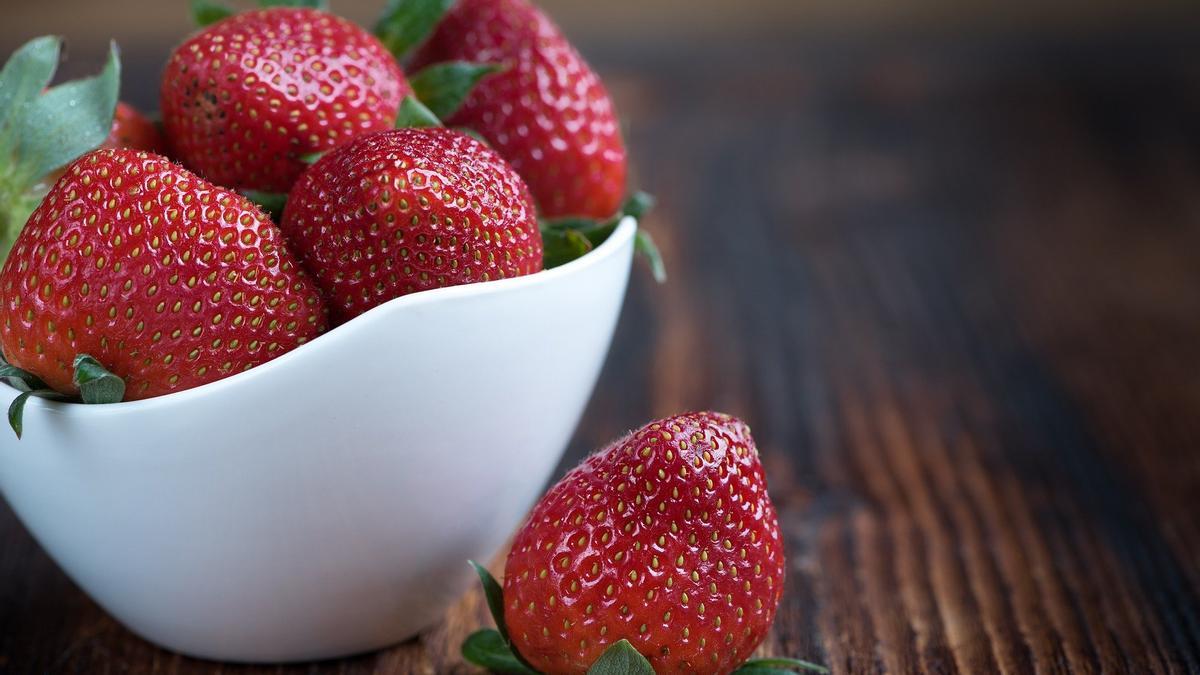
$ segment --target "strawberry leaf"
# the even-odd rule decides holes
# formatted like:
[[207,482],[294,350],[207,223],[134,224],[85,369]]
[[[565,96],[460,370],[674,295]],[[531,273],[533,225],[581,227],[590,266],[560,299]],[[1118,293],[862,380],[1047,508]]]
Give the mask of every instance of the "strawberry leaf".
[[507,675],[538,675],[536,671],[523,664],[513,652],[507,640],[495,629],[484,629],[472,633],[464,642],[461,649],[463,657],[467,661],[496,673]]
[[[655,202],[654,198],[647,193],[638,191],[629,197],[617,214],[606,220],[600,221],[588,218],[572,217],[539,221],[543,235],[545,267],[550,268],[575,259],[599,245],[609,237],[624,217],[629,216],[640,219],[651,209]],[[661,253],[649,233],[639,227],[635,237],[635,250],[647,259],[654,277],[658,283],[665,283],[667,276]],[[589,248],[572,247],[562,240],[562,233],[576,232],[592,244]]]
[[73,383],[80,389],[82,401],[88,404],[104,404],[120,402],[124,398],[125,388],[125,383],[120,377],[110,372],[94,358],[85,354],[75,356],[74,363]]
[[821,665],[798,659],[782,657],[766,658],[747,660],[735,671],[733,675],[784,675],[794,673],[798,671],[807,671],[828,674],[829,669]]
[[593,249],[593,243],[578,229],[565,229],[547,228],[542,230],[543,250],[543,268],[550,269],[556,267],[576,259]]
[[6,362],[0,365],[0,366],[0,379],[2,379],[12,386],[20,391],[25,392],[49,388],[35,375]]
[[[473,560],[467,561],[475,571],[481,582],[489,609],[497,628],[497,635],[503,640],[514,659],[524,666],[528,670],[523,672],[537,672],[526,662],[512,645],[508,632],[504,616],[503,591],[499,583],[487,569]],[[464,656],[466,656],[466,643],[464,643]]]
[[412,96],[406,96],[400,105],[395,126],[397,128],[442,127],[440,119],[421,102]]
[[484,77],[502,70],[503,66],[496,64],[473,63],[465,61],[452,61],[430,65],[411,77],[409,81],[418,99],[426,105],[433,114],[442,119],[446,119],[455,113],[466,99],[476,84]]
[[328,0],[259,0],[258,5],[263,8],[274,7],[291,7],[310,8],[325,11],[329,11],[329,4]]
[[255,204],[267,214],[270,216],[273,221],[278,222],[281,217],[287,201],[287,195],[282,193],[277,193],[246,189],[239,192]]
[[622,639],[611,646],[599,657],[587,671],[587,675],[655,675],[655,672],[646,658],[636,650],[628,640]]
[[646,258],[650,266],[652,275],[657,283],[661,284],[666,282],[667,276],[665,265],[660,251],[649,233],[640,228],[635,235],[635,250]]
[[34,39],[17,50],[0,71],[0,260],[5,255],[44,193],[44,186],[34,189],[47,174],[100,145],[110,132],[119,89],[120,64],[115,44],[111,45],[108,61],[99,75],[46,89],[56,70],[61,51],[61,38],[49,36]]
[[16,120],[17,131],[20,135],[20,161],[26,165],[29,176],[36,179],[66,164],[103,143],[111,131],[113,116],[118,96],[120,77],[120,63],[116,43],[112,42],[105,66],[97,76],[68,82],[47,90],[30,105],[26,113]]
[[377,22],[374,29],[375,34],[394,56],[401,61],[417,46],[426,39],[442,16],[453,5],[454,0],[388,0],[383,14]]
[[0,119],[0,147],[7,156],[19,138],[13,138],[15,121],[22,116],[26,107],[32,104],[49,83],[57,68],[61,49],[61,39],[54,36],[43,36],[29,41],[13,53],[0,72],[0,111],[6,113]]
[[51,389],[40,389],[20,393],[11,403],[8,410],[8,422],[19,440],[22,436],[23,430],[23,410],[29,398],[35,396],[52,400],[66,401],[70,398]]
[[495,622],[500,635],[508,642],[507,628],[504,617],[503,600],[503,592],[501,586],[486,568],[472,560],[467,561],[479,577],[491,615]]
[[190,9],[193,22],[197,27],[204,27],[231,16],[235,13],[232,9],[222,4],[217,3],[210,0],[191,0]]

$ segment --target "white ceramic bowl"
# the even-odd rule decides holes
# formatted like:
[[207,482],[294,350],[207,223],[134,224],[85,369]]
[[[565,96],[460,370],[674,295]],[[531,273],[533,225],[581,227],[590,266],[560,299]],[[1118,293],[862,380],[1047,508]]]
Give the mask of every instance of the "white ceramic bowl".
[[[319,659],[366,651],[406,639],[433,622],[472,580],[467,559],[490,560],[538,496],[573,433],[607,353],[628,280],[636,223],[627,218],[607,241],[577,261],[532,276],[423,292],[394,300],[269,363],[203,387],[144,401],[90,406],[31,400],[25,410],[23,439],[0,428],[0,488],[21,520],[59,565],[105,609],[145,639],[186,654],[223,660],[265,662]],[[6,407],[18,392],[0,383],[0,405]]]

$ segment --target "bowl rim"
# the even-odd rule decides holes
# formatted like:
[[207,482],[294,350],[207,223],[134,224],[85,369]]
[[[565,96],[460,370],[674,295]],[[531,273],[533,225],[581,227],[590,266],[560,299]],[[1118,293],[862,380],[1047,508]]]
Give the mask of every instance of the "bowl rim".
[[[426,290],[398,297],[383,303],[297,347],[271,360],[244,371],[191,388],[151,398],[100,405],[91,405],[68,401],[56,401],[34,396],[26,403],[25,414],[34,408],[58,415],[99,415],[132,413],[186,402],[192,398],[218,395],[223,388],[236,387],[255,378],[266,377],[275,369],[283,367],[317,348],[334,348],[333,341],[354,330],[360,330],[388,315],[433,303],[518,290],[525,287],[547,284],[590,268],[611,257],[634,237],[639,224],[633,216],[624,216],[609,237],[591,251],[565,264],[529,275]],[[22,392],[0,380],[0,393],[12,398]]]

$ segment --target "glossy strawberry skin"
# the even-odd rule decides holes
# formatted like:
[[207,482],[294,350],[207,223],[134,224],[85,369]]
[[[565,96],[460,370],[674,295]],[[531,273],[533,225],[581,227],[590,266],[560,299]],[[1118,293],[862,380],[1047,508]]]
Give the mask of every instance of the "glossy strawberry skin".
[[29,219],[0,272],[0,347],[11,363],[34,374],[61,393],[74,394],[71,365],[76,354],[89,354],[126,381],[126,400],[143,399],[204,384],[261,364],[315,337],[326,325],[318,290],[286,250],[280,230],[244,197],[217,187],[157,155],[127,150],[102,149],[89,153],[70,165]]
[[122,148],[162,154],[164,150],[163,140],[156,126],[140,112],[125,102],[118,102],[115,109],[113,123],[109,136],[101,147],[108,148]]
[[350,21],[312,9],[274,8],[240,13],[207,27],[174,50],[162,77],[161,104],[164,125],[173,156],[210,181],[233,188],[285,192],[304,169],[302,155],[328,150],[358,135],[393,127],[400,102],[411,90],[398,64],[377,39]]
[[619,208],[626,189],[626,152],[611,100],[601,80],[549,19],[526,0],[459,0],[441,21],[431,37],[414,57],[413,70],[438,62],[454,60],[504,64],[507,70],[487,77],[478,84],[459,111],[448,120],[448,124],[476,129],[526,180],[544,217],[579,216],[606,218]]
[[280,225],[299,257],[325,292],[336,322],[346,321],[387,300],[417,291],[528,274],[542,270],[542,244],[532,202],[521,178],[493,151],[464,133],[439,129],[397,129],[364,136],[322,157],[298,181],[290,193]]
[[625,637],[649,660],[657,673],[731,673],[766,636],[781,596],[785,562],[776,513],[767,495],[763,471],[747,425],[734,418],[714,412],[683,414],[648,424],[587,459],[547,492],[516,537],[506,563],[504,584],[505,618],[516,651],[544,673],[585,673],[606,647]]

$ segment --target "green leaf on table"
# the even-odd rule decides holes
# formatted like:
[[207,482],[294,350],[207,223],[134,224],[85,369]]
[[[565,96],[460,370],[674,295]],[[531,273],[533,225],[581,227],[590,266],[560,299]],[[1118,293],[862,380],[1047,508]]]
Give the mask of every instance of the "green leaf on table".
[[634,648],[628,640],[622,639],[611,646],[597,659],[587,671],[587,675],[656,675],[648,660]]
[[442,127],[441,121],[432,111],[416,98],[410,95],[405,97],[400,106],[397,116],[395,127],[401,128]]
[[83,402],[89,404],[104,404],[121,402],[125,393],[125,383],[120,377],[110,372],[94,358],[86,354],[80,354],[75,357],[73,364],[74,369],[73,382],[80,390]]
[[452,5],[455,0],[388,0],[383,14],[375,24],[374,33],[392,54],[401,62],[417,46],[427,38],[443,15]]
[[433,114],[442,119],[448,118],[456,112],[466,99],[476,84],[485,77],[504,69],[498,64],[475,63],[464,61],[452,61],[430,65],[409,78],[409,81],[417,98],[428,107]]
[[210,0],[191,0],[190,6],[190,10],[193,22],[197,27],[204,27],[231,16],[235,14],[235,11],[227,6]]
[[778,675],[789,674],[802,671],[822,673],[826,674],[830,672],[827,667],[804,660],[784,657],[772,657],[768,658],[752,659],[745,662],[735,671],[733,675]]
[[513,652],[508,642],[496,629],[484,629],[472,633],[462,644],[462,655],[465,660],[494,672],[506,675],[537,675],[537,671],[526,666]]
[[310,8],[325,11],[329,11],[329,4],[328,0],[259,0],[258,5],[263,8],[272,7],[289,7]]

